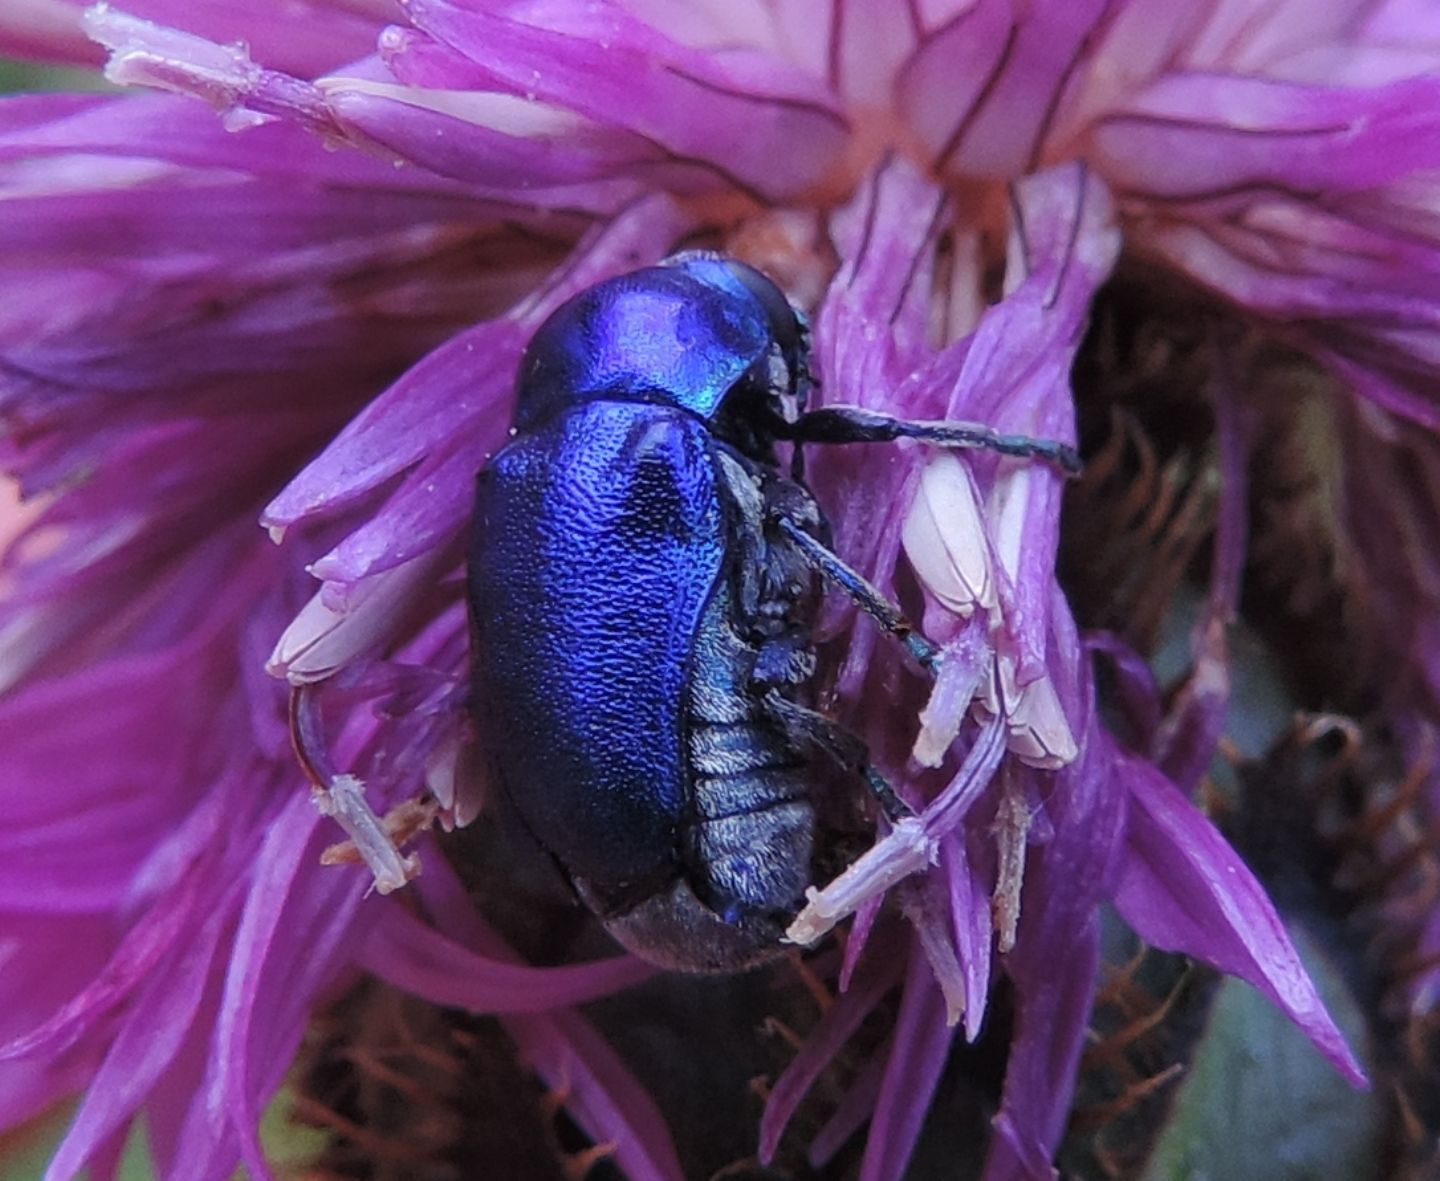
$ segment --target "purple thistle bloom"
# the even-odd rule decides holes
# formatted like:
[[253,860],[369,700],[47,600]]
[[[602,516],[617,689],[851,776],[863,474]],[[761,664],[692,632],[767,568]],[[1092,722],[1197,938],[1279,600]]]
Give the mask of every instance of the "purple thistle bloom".
[[[1096,293],[1123,255],[1203,287],[1325,367],[1352,392],[1353,447],[1377,455],[1355,503],[1387,521],[1398,499],[1434,495],[1399,479],[1384,456],[1435,449],[1440,230],[1432,209],[1440,143],[1440,18],[1416,3],[1029,4],[714,5],[337,1],[280,6],[152,0],[84,12],[50,0],[19,0],[0,15],[0,50],[81,63],[108,49],[110,79],[176,94],[17,97],[0,104],[0,454],[28,504],[0,581],[0,779],[13,855],[0,889],[6,972],[0,982],[0,1118],[10,1127],[64,1095],[85,1095],[48,1176],[111,1175],[130,1124],[143,1112],[162,1176],[228,1177],[237,1159],[268,1176],[257,1118],[293,1060],[311,1013],[364,971],[435,1002],[501,1015],[526,1060],[634,1181],[682,1176],[658,1108],[575,1007],[650,973],[628,957],[546,969],[524,965],[476,910],[429,833],[404,848],[381,819],[429,792],[447,823],[469,821],[483,805],[464,775],[466,638],[459,545],[478,468],[505,440],[519,352],[550,310],[588,284],[698,242],[722,245],[773,274],[813,312],[821,401],[1074,441],[1071,367]],[[1242,398],[1221,392],[1222,509],[1189,688],[1167,707],[1129,651],[1079,633],[1055,574],[1063,480],[1043,465],[913,446],[812,452],[811,481],[835,528],[836,550],[887,593],[915,604],[945,657],[933,688],[845,601],[827,604],[823,694],[918,810],[814,896],[792,933],[805,942],[853,914],[840,995],[770,1095],[760,1151],[771,1155],[803,1095],[869,1012],[902,987],[894,1034],[810,1149],[821,1161],[868,1119],[864,1179],[901,1177],[955,1037],[979,1037],[995,982],[1013,985],[1014,1028],[986,1178],[1047,1177],[1068,1113],[1097,974],[1100,908],[1110,902],[1144,939],[1247,979],[1283,1009],[1348,1078],[1363,1080],[1259,884],[1189,797],[1215,751],[1229,698],[1227,642],[1245,553],[1244,472],[1252,444]],[[1436,700],[1434,538],[1397,550],[1371,537],[1365,553],[1387,571],[1389,641],[1407,676],[1395,713]],[[313,807],[290,747],[292,686],[327,811],[340,817],[369,869],[320,864],[342,833]],[[1091,665],[1097,653],[1115,666],[1131,716],[1124,743],[1100,717]],[[890,894],[908,919],[899,955],[866,956]]]

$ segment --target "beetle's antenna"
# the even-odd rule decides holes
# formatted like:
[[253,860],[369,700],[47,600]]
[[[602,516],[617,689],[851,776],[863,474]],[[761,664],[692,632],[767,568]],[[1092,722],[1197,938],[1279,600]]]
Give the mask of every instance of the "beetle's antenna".
[[983,424],[956,420],[905,420],[857,406],[833,405],[805,413],[795,424],[786,424],[776,430],[784,437],[815,444],[878,443],[908,438],[947,448],[984,449],[1015,457],[1037,459],[1052,465],[1068,478],[1078,476],[1083,470],[1082,462],[1074,447],[1061,441],[999,432]]

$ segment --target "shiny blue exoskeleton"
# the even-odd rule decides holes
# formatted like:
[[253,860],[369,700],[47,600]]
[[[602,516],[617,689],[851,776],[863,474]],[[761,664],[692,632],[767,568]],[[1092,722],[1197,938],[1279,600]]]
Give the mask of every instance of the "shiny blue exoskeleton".
[[911,424],[843,407],[802,414],[809,381],[807,323],[770,281],[751,267],[720,255],[690,254],[600,283],[567,302],[538,330],[521,363],[513,439],[480,473],[469,565],[476,725],[497,781],[522,821],[617,940],[660,966],[703,971],[735,970],[771,957],[811,882],[816,841],[811,765],[817,749],[869,779],[887,808],[902,808],[867,764],[862,745],[808,707],[806,689],[816,665],[810,637],[822,573],[852,594],[926,664],[935,654],[869,586],[829,553],[825,520],[804,485],[776,463],[775,440],[867,442],[913,434],[945,445],[985,446],[1072,463],[1067,448],[959,424]]

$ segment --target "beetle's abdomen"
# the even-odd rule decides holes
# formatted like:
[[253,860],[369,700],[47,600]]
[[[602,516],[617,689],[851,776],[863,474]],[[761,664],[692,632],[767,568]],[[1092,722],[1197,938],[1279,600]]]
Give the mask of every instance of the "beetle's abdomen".
[[690,793],[679,841],[682,875],[667,888],[605,921],[615,937],[654,963],[686,970],[734,971],[774,957],[783,951],[782,937],[810,882],[815,833],[808,766],[765,718],[752,679],[758,649],[738,634],[729,585],[722,581],[710,599],[696,635],[686,705],[686,750]]
[[712,744],[718,733],[742,751],[727,757],[731,770],[709,770],[699,762],[694,765],[692,787],[696,815],[689,832],[691,876],[698,895],[722,917],[734,921],[747,912],[765,916],[783,927],[793,916],[809,882],[814,827],[806,766],[759,721],[722,728],[704,728],[692,732],[692,744]]
[[696,646],[688,697],[688,746],[694,819],[690,840],[694,852],[689,864],[699,893],[718,913],[733,915],[738,909],[781,915],[792,913],[809,881],[813,818],[810,804],[807,765],[763,716],[752,680],[758,651],[739,634],[730,587],[721,585],[706,608]]

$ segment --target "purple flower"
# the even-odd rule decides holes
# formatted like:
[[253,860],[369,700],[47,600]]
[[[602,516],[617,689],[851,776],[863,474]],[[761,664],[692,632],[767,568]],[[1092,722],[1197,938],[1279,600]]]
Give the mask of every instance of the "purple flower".
[[[1071,369],[1097,290],[1124,258],[1212,294],[1344,383],[1360,447],[1433,449],[1436,426],[1440,18],[1409,3],[971,3],[691,6],[447,0],[257,6],[139,1],[83,13],[112,80],[176,94],[17,97],[0,104],[0,453],[29,506],[0,581],[0,779],[13,855],[1,880],[0,1116],[9,1127],[65,1094],[85,1094],[49,1176],[110,1175],[130,1123],[144,1113],[161,1173],[192,1178],[268,1172],[255,1127],[317,1007],[364,971],[435,1002],[501,1015],[527,1060],[635,1181],[682,1175],[656,1106],[574,1007],[649,973],[627,957],[549,969],[522,964],[470,902],[431,835],[396,839],[422,795],[449,824],[483,808],[464,778],[466,641],[460,551],[475,471],[506,437],[515,364],[530,334],[563,299],[601,278],[695,243],[721,245],[771,272],[813,312],[821,400],[1074,441]],[[773,1153],[800,1099],[869,1012],[900,988],[894,1034],[810,1149],[819,1161],[868,1119],[863,1178],[900,1177],[956,1035],[979,1037],[995,982],[1013,987],[1014,1027],[986,1178],[1046,1177],[1064,1128],[1097,975],[1099,911],[1110,902],[1143,938],[1247,979],[1288,1013],[1347,1077],[1362,1079],[1259,884],[1188,797],[1215,752],[1229,696],[1227,641],[1245,555],[1245,468],[1253,443],[1242,390],[1217,395],[1224,493],[1191,678],[1169,704],[1128,649],[1080,634],[1055,576],[1063,480],[1044,465],[918,447],[814,449],[809,469],[842,555],[886,592],[916,606],[945,658],[932,686],[845,601],[827,605],[822,693],[918,810],[812,898],[793,934],[809,940],[853,913],[838,996],[769,1098],[761,1155]],[[0,49],[75,62],[96,60],[78,7],[24,0],[0,14]],[[1390,642],[1434,699],[1434,597],[1395,608]],[[345,823],[364,868],[320,865],[342,833],[313,807],[290,747],[290,690],[319,802]],[[1122,742],[1102,721],[1091,666],[1097,654],[1115,668],[1130,721]],[[1434,545],[1409,548],[1389,591],[1433,582]],[[909,921],[897,933],[880,904],[890,895]],[[1394,502],[1382,469],[1366,504]],[[872,932],[900,954],[866,955]]]

